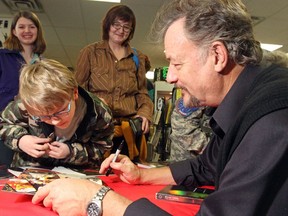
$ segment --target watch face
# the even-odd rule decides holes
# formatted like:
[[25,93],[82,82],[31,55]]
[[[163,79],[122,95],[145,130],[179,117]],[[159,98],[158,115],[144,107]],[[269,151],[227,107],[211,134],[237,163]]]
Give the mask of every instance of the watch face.
[[90,203],[88,206],[87,211],[87,215],[90,216],[100,216],[101,214],[101,208],[95,203]]

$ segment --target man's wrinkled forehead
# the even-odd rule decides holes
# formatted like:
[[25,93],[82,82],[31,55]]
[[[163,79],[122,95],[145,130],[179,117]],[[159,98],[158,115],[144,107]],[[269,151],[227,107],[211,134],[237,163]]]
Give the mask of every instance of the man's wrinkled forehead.
[[178,53],[182,51],[178,49],[182,49],[188,43],[186,42],[190,42],[186,36],[184,27],[185,23],[185,18],[181,18],[172,23],[168,28],[165,34],[164,39],[164,47],[165,51],[164,52],[167,59],[172,59],[176,58],[176,54],[174,53]]

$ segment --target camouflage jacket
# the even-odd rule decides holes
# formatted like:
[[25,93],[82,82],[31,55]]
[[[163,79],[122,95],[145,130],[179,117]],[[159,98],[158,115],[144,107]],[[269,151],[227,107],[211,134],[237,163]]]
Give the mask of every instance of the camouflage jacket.
[[109,108],[97,97],[79,87],[79,93],[84,99],[87,104],[87,112],[72,138],[64,142],[67,144],[70,150],[70,155],[64,159],[57,159],[46,156],[38,158],[34,158],[19,149],[18,144],[20,138],[25,135],[32,135],[40,137],[51,137],[54,132],[54,126],[42,122],[36,123],[28,114],[21,100],[17,100],[10,103],[3,111],[0,118],[0,139],[2,139],[5,145],[12,149],[15,152],[12,164],[14,166],[50,166],[48,167],[63,165],[70,166],[89,165],[91,166],[98,165],[102,162],[104,153],[112,148],[112,141],[114,129],[114,126],[112,122],[112,114]]
[[170,158],[171,161],[179,161],[195,157],[203,152],[203,151],[210,140],[211,134],[212,136],[212,131],[209,125],[210,116],[207,116],[205,112],[206,111],[206,107],[195,108],[191,114],[184,116],[179,112],[177,111],[176,106],[173,110],[171,117],[171,129],[170,139],[171,141]]

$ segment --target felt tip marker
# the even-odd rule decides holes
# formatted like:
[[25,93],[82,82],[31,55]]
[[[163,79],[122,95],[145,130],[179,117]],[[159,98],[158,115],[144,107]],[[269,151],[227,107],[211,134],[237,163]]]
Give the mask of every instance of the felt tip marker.
[[[112,162],[116,162],[117,159],[122,149],[124,144],[124,139],[120,144],[116,151],[116,152],[112,160]],[[109,167],[106,173],[106,176],[109,176],[110,172],[111,174],[112,169],[113,168]]]

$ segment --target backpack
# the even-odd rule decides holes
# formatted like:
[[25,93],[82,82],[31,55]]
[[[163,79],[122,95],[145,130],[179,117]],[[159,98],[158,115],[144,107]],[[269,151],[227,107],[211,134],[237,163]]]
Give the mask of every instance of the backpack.
[[133,49],[133,54],[134,54],[132,58],[133,58],[133,60],[135,63],[136,67],[136,71],[138,72],[139,64],[139,60],[137,52],[135,48],[131,48]]
[[132,50],[133,48],[133,54],[134,54],[132,58],[136,66],[136,74],[137,86],[139,90],[138,72],[139,64],[139,60],[138,55],[136,50],[137,49],[133,47]]

